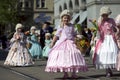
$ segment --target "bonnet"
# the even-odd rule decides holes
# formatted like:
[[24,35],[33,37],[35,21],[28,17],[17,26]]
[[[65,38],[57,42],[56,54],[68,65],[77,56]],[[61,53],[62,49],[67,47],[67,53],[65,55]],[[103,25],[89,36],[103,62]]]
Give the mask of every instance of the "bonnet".
[[105,6],[101,8],[100,11],[100,15],[106,14],[110,15],[112,13],[110,8],[106,6]]
[[30,30],[32,30],[36,29],[35,25],[34,27],[33,25]]
[[23,25],[20,23],[19,22],[16,26],[15,30],[16,28],[16,30],[20,28],[23,28]]
[[45,36],[51,36],[51,34],[50,33],[46,33]]
[[64,10],[63,10],[60,15],[60,19],[61,18],[66,15],[67,15],[71,17],[70,10],[66,10],[68,9]]

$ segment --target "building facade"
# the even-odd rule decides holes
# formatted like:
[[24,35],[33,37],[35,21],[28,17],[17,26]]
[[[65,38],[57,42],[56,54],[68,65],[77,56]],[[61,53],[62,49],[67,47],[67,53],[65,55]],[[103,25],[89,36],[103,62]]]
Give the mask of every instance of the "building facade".
[[[86,0],[54,0],[54,9],[55,23],[56,26],[59,25],[60,20],[60,16],[59,18],[61,12],[66,9],[69,9],[72,15],[72,18],[71,23],[75,23],[73,24],[77,23],[81,23],[80,24],[84,22],[85,21],[87,16],[86,15],[86,5],[85,7],[86,3]],[[81,19],[83,20],[80,20]]]
[[23,19],[21,20],[23,24],[27,26],[35,24],[41,24],[47,21],[51,22],[52,23],[53,23],[54,11],[54,9],[53,0],[20,0],[19,4],[20,6],[20,11],[19,9],[20,14],[18,15]]
[[110,17],[115,18],[119,13],[120,15],[120,0],[86,0],[87,2],[86,1],[87,5],[86,3],[87,11],[87,17],[88,21],[87,19],[88,27],[92,27],[93,26],[90,22],[89,24],[89,19],[98,19],[100,15],[99,16],[99,11],[102,6],[109,6],[112,12],[110,16]]
[[120,5],[119,7],[120,3],[120,0],[54,0],[54,8],[55,24],[56,26],[59,25],[60,20],[60,16],[59,18],[61,12],[66,9],[69,9],[71,11],[72,17],[71,23],[76,24],[82,24],[82,26],[86,27],[90,27],[94,26],[89,22],[89,19],[98,19],[99,15],[99,11],[102,6],[109,6],[111,8],[112,12],[112,15],[111,13],[110,17],[115,18],[120,12]]

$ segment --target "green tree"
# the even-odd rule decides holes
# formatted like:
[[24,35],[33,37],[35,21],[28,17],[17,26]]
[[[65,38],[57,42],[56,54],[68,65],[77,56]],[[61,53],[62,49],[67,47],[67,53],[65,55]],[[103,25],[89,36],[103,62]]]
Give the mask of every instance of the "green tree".
[[19,21],[18,12],[18,1],[20,0],[0,0],[0,24],[8,24],[13,23],[14,24],[18,22]]
[[[20,7],[19,4],[19,0],[0,0],[0,35],[3,35],[5,33],[10,34],[8,33],[14,32],[15,28],[14,29],[16,22],[17,24],[20,20],[19,15],[19,11]],[[9,28],[8,30],[8,26],[10,26]]]

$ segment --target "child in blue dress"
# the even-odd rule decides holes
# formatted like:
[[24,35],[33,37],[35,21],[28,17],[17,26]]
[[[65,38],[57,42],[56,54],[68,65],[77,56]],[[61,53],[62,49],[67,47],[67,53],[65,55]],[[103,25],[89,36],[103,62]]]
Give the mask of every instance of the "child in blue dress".
[[36,31],[36,27],[34,26],[32,26],[30,30],[31,32],[31,36],[29,40],[29,41],[32,45],[30,49],[29,50],[34,60],[35,59],[37,58],[38,59],[40,59],[40,58],[42,54],[42,49],[38,41],[38,38],[35,32]]
[[43,57],[47,59],[48,57],[48,53],[50,49],[50,45],[52,41],[51,38],[51,34],[50,33],[46,33],[45,36],[45,46],[42,51],[42,53]]

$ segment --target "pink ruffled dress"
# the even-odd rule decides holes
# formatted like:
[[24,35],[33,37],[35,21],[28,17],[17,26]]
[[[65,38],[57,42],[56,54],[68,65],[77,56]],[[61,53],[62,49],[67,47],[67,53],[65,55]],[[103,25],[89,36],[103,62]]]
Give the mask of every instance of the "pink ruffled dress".
[[82,55],[79,49],[77,49],[75,44],[74,42],[74,38],[76,34],[75,35],[74,27],[71,23],[69,26],[64,26],[63,28],[59,28],[56,33],[56,36],[60,37],[59,38],[59,39],[51,50],[50,50],[47,63],[45,70],[47,72],[76,72],[83,71],[87,71],[87,68],[84,57]]
[[94,60],[93,58],[94,63],[96,66],[96,68],[101,69],[111,68],[115,68],[117,59],[118,50],[117,43],[116,45],[117,41],[116,43],[115,32],[113,30],[114,27],[116,26],[114,20],[111,18],[109,18],[109,20],[104,22],[100,24],[99,25],[100,38],[97,43],[95,49]]

